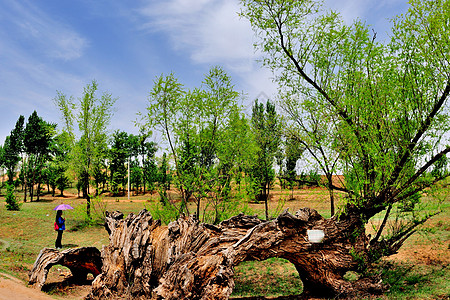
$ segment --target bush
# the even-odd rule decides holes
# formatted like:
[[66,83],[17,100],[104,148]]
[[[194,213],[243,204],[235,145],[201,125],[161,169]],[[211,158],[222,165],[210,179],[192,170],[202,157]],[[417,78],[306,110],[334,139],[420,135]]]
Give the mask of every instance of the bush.
[[6,186],[7,191],[6,194],[5,198],[6,200],[6,206],[7,210],[13,211],[17,211],[20,210],[20,206],[18,202],[15,194],[15,190],[14,186],[7,183]]
[[72,213],[75,220],[78,220],[74,223],[76,223],[75,228],[80,229],[87,227],[99,225],[103,225],[105,221],[106,214],[107,208],[107,201],[104,201],[102,196],[97,196],[92,198],[90,204],[90,216],[87,215],[87,202],[77,206]]

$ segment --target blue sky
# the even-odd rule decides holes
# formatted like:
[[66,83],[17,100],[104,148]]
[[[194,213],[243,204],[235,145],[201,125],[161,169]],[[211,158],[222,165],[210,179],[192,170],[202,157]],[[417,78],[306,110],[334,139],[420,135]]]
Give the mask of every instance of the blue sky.
[[[204,76],[213,65],[221,65],[232,78],[237,90],[245,93],[247,106],[262,93],[272,98],[276,90],[269,71],[262,68],[256,61],[258,55],[253,49],[254,36],[247,21],[238,17],[239,0],[142,0],[130,1],[108,0],[78,0],[74,1],[48,0],[0,0],[0,145],[11,131],[20,114],[27,117],[35,110],[46,121],[60,123],[60,115],[53,102],[57,90],[75,97],[81,96],[84,87],[94,79],[99,83],[99,92],[107,91],[117,98],[115,115],[110,130],[124,130],[130,133],[138,133],[133,122],[138,112],[144,112],[147,105],[147,97],[156,76],[173,72],[187,88],[199,87]],[[372,25],[380,38],[385,38],[390,27],[388,19],[407,10],[406,0],[325,0],[326,6],[341,12],[347,23],[358,17]]]

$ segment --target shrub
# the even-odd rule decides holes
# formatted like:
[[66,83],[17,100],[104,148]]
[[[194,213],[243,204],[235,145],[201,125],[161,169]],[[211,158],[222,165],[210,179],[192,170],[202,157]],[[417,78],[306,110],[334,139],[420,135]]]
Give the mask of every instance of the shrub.
[[105,221],[106,214],[107,208],[107,201],[104,201],[102,196],[97,196],[92,198],[90,204],[90,216],[87,215],[87,203],[82,204],[77,206],[72,213],[76,224],[73,228],[81,229],[87,227],[99,225],[103,225]]
[[6,194],[5,198],[6,200],[6,206],[7,210],[14,211],[12,210],[16,211],[20,210],[20,206],[17,199],[15,194],[15,190],[14,186],[7,183],[6,186],[7,191]]

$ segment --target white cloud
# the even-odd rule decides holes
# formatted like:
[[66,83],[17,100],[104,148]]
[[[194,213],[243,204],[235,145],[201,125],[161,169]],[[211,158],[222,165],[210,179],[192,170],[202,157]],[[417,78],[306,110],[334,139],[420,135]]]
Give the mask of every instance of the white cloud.
[[8,38],[15,42],[25,43],[37,50],[43,56],[53,59],[72,60],[81,57],[88,45],[88,40],[62,22],[38,9],[33,2],[22,3],[17,1],[6,1],[6,7],[0,15],[3,19],[3,23],[7,23],[11,26],[8,33],[12,35],[16,34],[21,38],[18,40],[13,36]]
[[262,93],[272,98],[276,88],[270,79],[271,75],[270,71],[262,68],[256,61],[258,56],[253,49],[254,34],[248,21],[239,17],[240,6],[238,0],[201,0],[197,1],[181,0],[171,0],[163,2],[148,1],[146,6],[138,10],[144,20],[139,28],[152,32],[163,32],[169,39],[174,49],[180,52],[186,52],[192,63],[206,65],[222,65],[230,72],[234,82],[239,82],[237,89],[244,90],[250,102]]
[[67,60],[71,60],[76,59],[82,56],[84,51],[88,44],[84,38],[80,36],[74,32],[68,31],[66,32],[57,32],[51,40],[54,42],[54,47],[50,52],[52,56],[60,59]]
[[155,30],[162,31],[167,34],[176,49],[188,51],[192,60],[197,63],[222,64],[240,65],[242,60],[247,60],[253,57],[252,37],[253,33],[249,25],[238,17],[239,6],[237,1],[223,0],[203,0],[199,1],[173,0],[159,3],[150,2],[147,6],[141,9],[140,13],[148,19],[142,27],[148,30]]

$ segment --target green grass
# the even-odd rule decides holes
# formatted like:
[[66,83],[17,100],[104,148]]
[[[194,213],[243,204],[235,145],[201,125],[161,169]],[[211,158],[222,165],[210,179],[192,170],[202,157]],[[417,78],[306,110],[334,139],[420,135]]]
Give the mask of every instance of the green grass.
[[[109,243],[107,233],[103,227],[85,223],[85,199],[79,199],[51,197],[47,194],[40,202],[24,203],[19,211],[6,211],[4,198],[0,196],[0,271],[14,276],[26,282],[28,278],[28,274],[40,250],[45,247],[53,247],[56,236],[53,226],[55,213],[52,209],[62,202],[72,205],[76,209],[65,212],[67,229],[63,236],[63,246],[68,247],[94,246],[99,249]],[[449,221],[450,201],[443,202],[444,212],[425,223],[420,232],[412,236],[405,244],[398,256],[381,267],[383,281],[391,285],[390,292],[383,296],[383,299],[450,299],[450,293],[448,260],[450,235],[450,226]],[[259,296],[274,297],[285,295],[299,295],[302,290],[302,284],[294,266],[286,260],[275,258],[260,262],[256,261],[244,262],[235,267],[235,287],[232,296],[237,297]],[[93,213],[101,214],[103,210],[113,211],[120,210],[126,215],[132,212],[137,213],[144,208],[151,208],[155,198],[149,195],[132,196],[132,201],[128,201],[126,197],[113,197],[107,198],[106,204],[93,204]],[[294,201],[286,201],[284,208],[289,207],[291,213],[302,207],[311,207],[326,215],[329,210],[325,192],[315,189],[306,191],[300,191],[311,196]],[[271,211],[277,210],[277,198],[284,198],[285,194],[279,193],[271,201]],[[260,215],[264,216],[263,205],[251,205],[251,209]],[[62,292],[57,289],[50,292],[55,295],[71,295],[72,291]],[[49,274],[56,272],[53,267]]]
[[397,300],[404,299],[450,299],[450,284],[449,280],[450,276],[450,271],[448,265],[413,265],[406,263],[397,263],[393,264],[385,264],[381,274],[384,281],[390,284],[390,291],[387,295],[389,299],[393,299]]
[[[39,252],[42,248],[49,247],[53,249],[56,236],[53,226],[55,218],[55,211],[51,210],[60,202],[59,200],[54,202],[44,201],[23,203],[20,211],[7,211],[4,205],[4,201],[0,201],[0,271],[17,277],[23,280],[27,280],[27,273],[31,268]],[[76,247],[93,246],[101,249],[102,245],[108,244],[108,234],[102,226],[87,226],[85,222],[85,215],[79,211],[84,207],[85,200],[80,199],[63,201],[73,206],[76,209],[67,211],[62,215],[66,218],[66,230],[63,236],[62,244],[64,248]],[[108,202],[106,209],[111,210],[119,209],[126,214],[133,212],[138,213],[144,206],[143,202],[127,203]]]
[[294,266],[287,260],[279,258],[271,258],[264,261],[250,261],[244,262],[235,267],[235,287],[232,294],[232,297],[266,296],[277,297],[275,296],[292,295],[299,295],[302,291],[302,283]]

